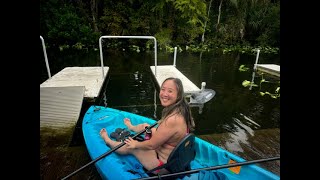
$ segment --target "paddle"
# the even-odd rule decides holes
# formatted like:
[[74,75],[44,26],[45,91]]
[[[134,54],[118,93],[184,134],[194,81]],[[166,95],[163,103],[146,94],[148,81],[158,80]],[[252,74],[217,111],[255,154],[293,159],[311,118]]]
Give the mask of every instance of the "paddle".
[[209,167],[196,169],[182,172],[175,173],[162,175],[157,175],[150,177],[137,179],[140,180],[159,179],[166,177],[170,177],[182,175],[190,174],[198,172],[204,170],[214,170],[218,169],[227,168],[244,165],[248,165],[251,164],[264,162],[276,160],[280,160],[280,157],[273,157],[271,158],[261,159],[249,161],[236,163],[221,165],[217,166],[213,166]]
[[[71,177],[85,168],[94,163],[98,161],[108,155],[115,151],[124,145],[125,145],[125,142],[122,142],[122,143],[116,146],[112,149],[105,153],[101,155],[97,158],[94,160],[93,160],[80,168],[72,173],[71,173],[65,177],[61,179],[64,180]],[[157,125],[158,124],[156,121],[156,123],[152,125],[147,128],[146,128],[135,135],[131,137],[134,139],[138,136],[142,134],[147,130]]]

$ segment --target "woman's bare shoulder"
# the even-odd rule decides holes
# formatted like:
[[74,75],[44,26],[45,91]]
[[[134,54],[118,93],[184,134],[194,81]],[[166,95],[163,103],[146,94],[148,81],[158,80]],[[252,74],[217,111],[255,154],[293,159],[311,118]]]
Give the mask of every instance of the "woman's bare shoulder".
[[176,113],[177,114],[173,114],[173,115],[168,117],[166,121],[168,124],[169,125],[174,126],[178,125],[183,124],[185,120],[184,121],[184,117],[180,114]]

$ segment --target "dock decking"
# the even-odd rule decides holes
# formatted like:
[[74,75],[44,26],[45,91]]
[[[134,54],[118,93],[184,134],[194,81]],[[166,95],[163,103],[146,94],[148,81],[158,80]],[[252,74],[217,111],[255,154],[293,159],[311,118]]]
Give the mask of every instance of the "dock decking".
[[256,67],[258,71],[264,72],[275,76],[280,77],[280,67],[279,65],[271,64],[256,64]]
[[[93,99],[97,97],[98,97],[100,91],[105,79],[102,75],[102,68],[100,67],[67,67],[62,70],[41,84],[40,87],[58,87],[79,86],[84,86],[84,98]],[[110,67],[104,67],[104,77],[108,74],[109,68]]]
[[[155,66],[150,66],[150,68],[158,84],[158,87],[160,87],[163,82],[166,78],[171,77],[179,78],[182,82],[184,89],[184,93],[188,96],[193,94],[202,91],[200,90],[205,88],[205,82],[202,82],[201,87],[201,89],[199,88],[184,75],[176,68],[176,61],[177,47],[175,47],[174,50],[174,56],[173,65],[164,65],[158,66],[157,63],[157,59],[156,57],[155,59]],[[156,56],[156,54],[155,53],[155,58]]]
[[184,89],[184,90],[186,94],[190,94],[201,91],[200,90],[195,84],[194,84],[185,76],[174,66],[172,65],[162,65],[156,67],[157,75],[156,77],[155,74],[155,66],[150,66],[150,68],[152,72],[156,79],[159,86],[160,87],[164,80],[169,77],[174,77],[179,78],[182,82]]

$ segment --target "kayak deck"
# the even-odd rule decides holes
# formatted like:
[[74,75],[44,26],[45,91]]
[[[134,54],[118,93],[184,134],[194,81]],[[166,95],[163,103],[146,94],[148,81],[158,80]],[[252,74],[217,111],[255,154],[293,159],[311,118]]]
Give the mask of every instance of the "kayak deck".
[[[126,128],[123,122],[124,117],[130,118],[132,124],[134,125],[142,123],[147,123],[151,125],[157,122],[152,119],[135,114],[111,108],[99,106],[91,106],[86,113],[84,117],[82,126],[84,139],[90,156],[93,160],[111,150],[104,142],[99,133],[102,128],[106,128],[109,135],[117,128]],[[95,163],[97,169],[103,179],[136,179],[149,177],[145,172],[140,162],[132,155],[119,155],[113,152]],[[196,154],[195,158],[190,164],[192,170],[209,167],[229,164],[230,161],[239,162],[245,162],[245,160],[221,148],[196,137],[195,140]],[[185,176],[183,179],[222,179],[257,179],[261,180],[268,179],[280,179],[280,177],[256,165],[246,165],[236,168],[226,168],[210,171],[202,171]]]

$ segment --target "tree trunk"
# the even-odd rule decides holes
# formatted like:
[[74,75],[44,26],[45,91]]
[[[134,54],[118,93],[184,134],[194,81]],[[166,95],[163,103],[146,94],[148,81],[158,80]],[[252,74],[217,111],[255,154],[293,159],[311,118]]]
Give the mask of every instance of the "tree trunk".
[[90,2],[91,6],[92,20],[93,24],[94,32],[99,32],[96,21],[96,18],[97,12],[96,12],[98,8],[97,9],[97,5],[96,0],[91,0],[91,4]]
[[209,19],[209,15],[211,6],[212,0],[210,0],[210,2],[208,10],[208,18],[205,23],[204,27],[204,31],[202,37],[202,44],[204,41],[204,36],[207,23]]
[[218,27],[220,22],[221,10],[222,2],[223,0],[220,1],[219,9],[218,18],[216,26],[217,31],[218,29]]

